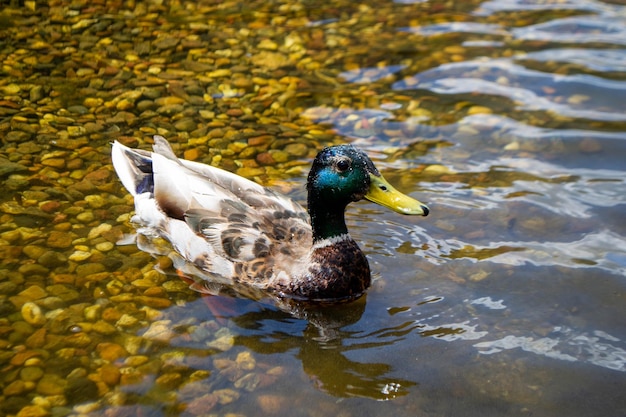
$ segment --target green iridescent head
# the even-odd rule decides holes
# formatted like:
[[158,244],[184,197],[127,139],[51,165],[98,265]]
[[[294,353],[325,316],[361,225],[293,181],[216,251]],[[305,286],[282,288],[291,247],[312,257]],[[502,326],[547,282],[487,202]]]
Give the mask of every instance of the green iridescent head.
[[347,232],[344,219],[345,207],[351,202],[358,201],[364,198],[400,213],[426,216],[430,210],[424,204],[395,190],[383,177],[365,153],[350,145],[340,145],[323,149],[315,159],[308,177],[307,187],[308,193],[308,207],[312,222],[314,238],[316,240],[333,237]]

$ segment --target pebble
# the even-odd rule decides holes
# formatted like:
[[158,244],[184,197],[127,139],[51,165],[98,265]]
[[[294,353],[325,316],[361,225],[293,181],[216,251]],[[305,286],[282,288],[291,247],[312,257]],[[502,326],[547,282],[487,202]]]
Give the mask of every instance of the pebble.
[[174,123],[174,128],[179,131],[185,132],[189,132],[194,130],[197,128],[197,124],[193,118],[184,118]]
[[287,145],[284,150],[286,154],[297,157],[303,157],[307,155],[309,151],[309,149],[305,144],[301,143],[293,143]]
[[18,268],[18,272],[24,275],[29,276],[46,276],[50,272],[48,268],[38,264],[23,264]]
[[173,331],[171,327],[171,321],[167,320],[157,321],[153,322],[143,335],[144,338],[149,339],[166,342],[170,340],[174,335]]
[[38,300],[48,296],[48,292],[41,287],[37,285],[32,285],[22,291],[18,294],[20,298],[23,298],[27,300],[32,301]]
[[95,227],[90,230],[87,236],[88,239],[92,240],[103,235],[112,230],[113,226],[111,224],[107,223],[103,223]]
[[98,320],[97,322],[93,324],[92,329],[94,332],[99,333],[105,335],[111,335],[117,333],[117,330],[115,326],[102,320]]
[[287,400],[284,396],[269,394],[265,394],[257,396],[257,403],[261,411],[266,414],[277,414],[283,409],[287,402]]
[[259,374],[255,373],[248,373],[234,382],[234,387],[238,389],[242,389],[246,391],[251,392],[255,391],[261,382],[261,378]]
[[103,365],[103,366],[99,368],[98,373],[100,377],[103,382],[110,386],[114,386],[119,383],[121,374],[118,367],[113,364],[108,363]]
[[39,405],[27,405],[20,410],[15,417],[46,417],[50,415],[50,411],[46,408]]
[[454,174],[455,172],[454,170],[449,167],[442,165],[429,165],[423,170],[423,174],[438,175]]
[[22,250],[25,255],[34,260],[38,259],[39,258],[44,255],[47,251],[47,249],[41,246],[33,245],[25,245]]
[[594,153],[599,152],[603,150],[602,144],[598,140],[590,139],[587,138],[583,140],[580,143],[579,147],[582,152],[587,153]]
[[96,351],[100,357],[100,358],[109,362],[114,362],[124,357],[128,356],[128,352],[123,347],[118,344],[109,342],[101,342],[96,347]]
[[85,127],[83,126],[67,126],[67,131],[70,137],[77,137],[85,135],[86,131]]
[[65,159],[59,158],[49,158],[41,161],[42,165],[47,166],[58,169],[63,169],[65,166]]
[[45,328],[41,328],[36,330],[27,338],[25,342],[26,346],[32,349],[36,349],[41,348],[45,345],[46,341],[47,330]]
[[243,351],[245,352],[240,352],[237,356],[235,361],[238,367],[243,370],[253,370],[256,365],[256,361],[252,355],[249,351]]
[[83,264],[77,266],[75,272],[77,276],[82,278],[91,276],[94,277],[99,277],[97,274],[105,271],[105,267],[99,263],[90,262]]
[[23,131],[11,131],[6,134],[4,138],[7,142],[24,142],[31,139],[31,134],[27,132]]
[[44,355],[44,352],[35,350],[27,350],[25,351],[21,351],[14,354],[10,359],[10,364],[14,366],[21,366],[25,364],[29,359],[40,357]]
[[269,39],[264,39],[256,46],[260,49],[262,49],[274,51],[278,49],[278,44],[275,42]]
[[205,394],[191,400],[187,405],[186,412],[195,415],[206,415],[218,402],[218,397],[213,394]]
[[76,217],[77,220],[82,223],[90,223],[94,221],[95,217],[94,213],[91,211],[86,211],[78,214]]
[[49,396],[58,395],[62,395],[67,385],[67,381],[60,376],[55,374],[44,374],[37,383],[36,390],[38,394],[43,395]]
[[78,251],[73,252],[68,258],[69,260],[77,262],[81,262],[86,260],[90,258],[92,256],[91,252],[78,250]]
[[64,232],[56,231],[51,231],[47,240],[46,243],[48,247],[57,248],[66,248],[70,247],[74,238],[72,235]]
[[137,318],[128,314],[124,314],[117,320],[116,325],[116,327],[127,328],[131,328],[135,326],[141,321]]
[[107,201],[100,195],[89,195],[85,197],[85,200],[90,207],[93,208],[100,208],[104,207],[107,203]]
[[226,351],[230,349],[234,346],[235,341],[234,337],[227,328],[222,328],[217,332],[215,340],[212,341],[207,344],[209,347],[217,349],[221,351]]
[[29,366],[21,369],[20,374],[20,376],[21,380],[26,381],[36,381],[40,379],[44,374],[44,372],[42,368],[35,366]]
[[26,382],[22,380],[15,380],[6,385],[2,391],[3,395],[7,397],[19,395],[29,390],[29,388]]
[[467,114],[469,115],[484,114],[490,114],[493,112],[490,108],[483,106],[472,106],[467,110]]
[[103,105],[104,101],[102,98],[88,97],[84,99],[83,104],[86,108],[90,109],[99,107],[99,106]]
[[115,245],[111,242],[103,242],[96,244],[95,247],[98,251],[103,252],[108,252],[114,249],[115,247]]
[[166,373],[159,376],[155,381],[156,384],[164,388],[169,389],[174,389],[178,387],[181,383],[183,379],[182,375],[180,373],[172,372],[170,373]]

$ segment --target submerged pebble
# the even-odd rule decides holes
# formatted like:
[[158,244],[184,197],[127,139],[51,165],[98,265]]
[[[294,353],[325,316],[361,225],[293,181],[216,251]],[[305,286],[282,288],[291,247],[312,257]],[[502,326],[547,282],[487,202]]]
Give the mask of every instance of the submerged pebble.
[[24,320],[28,323],[37,326],[43,325],[47,321],[40,307],[36,304],[32,302],[25,302],[21,309],[21,313]]

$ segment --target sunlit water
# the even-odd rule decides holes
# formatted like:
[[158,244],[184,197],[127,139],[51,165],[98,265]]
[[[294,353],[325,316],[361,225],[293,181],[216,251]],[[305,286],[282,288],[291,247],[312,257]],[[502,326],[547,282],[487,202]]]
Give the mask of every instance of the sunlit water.
[[[210,415],[382,416],[611,416],[626,415],[626,105],[626,7],[616,1],[511,1],[461,2],[400,1],[383,5],[394,16],[357,24],[376,27],[374,38],[349,37],[345,49],[370,51],[322,68],[318,80],[321,86],[289,103],[310,120],[333,129],[343,139],[366,149],[391,183],[430,205],[431,215],[426,218],[402,217],[365,202],[352,205],[348,211],[349,228],[368,256],[376,279],[367,296],[351,304],[290,314],[264,303],[236,299],[206,299],[191,291],[162,313],[159,325],[144,326],[136,334],[149,342],[140,353],[170,364],[153,373],[145,366],[140,380],[111,388],[124,399],[105,397],[85,411],[97,415]],[[350,19],[371,18],[371,14],[341,5],[306,6],[310,27],[331,35]],[[294,198],[302,199],[304,175],[287,180]],[[156,380],[169,372],[188,379],[170,386]],[[255,358],[254,372],[245,373],[247,352]],[[72,413],[73,402],[57,409],[58,414]],[[227,395],[232,390],[239,394],[230,400],[208,394]],[[300,75],[297,68],[288,68],[285,74]],[[118,184],[113,192],[125,195]]]

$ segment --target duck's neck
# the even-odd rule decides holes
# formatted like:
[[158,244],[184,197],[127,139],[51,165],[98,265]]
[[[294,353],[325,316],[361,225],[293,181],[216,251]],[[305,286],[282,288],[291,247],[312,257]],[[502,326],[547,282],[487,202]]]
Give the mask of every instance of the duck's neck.
[[301,277],[291,282],[291,286],[283,290],[287,293],[309,300],[315,300],[338,301],[358,298],[370,284],[371,279],[368,261],[354,240],[349,236],[345,222],[344,212],[347,203],[328,202],[320,203],[322,199],[309,196],[308,209],[311,219],[313,238],[313,244],[308,266]]
[[329,239],[348,234],[347,227],[345,221],[345,205],[325,204],[316,199],[309,198],[308,205],[308,211],[311,218],[311,222],[313,237],[313,244],[319,243],[324,240]]

